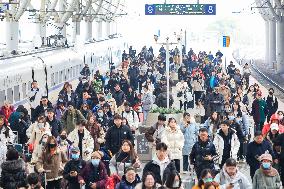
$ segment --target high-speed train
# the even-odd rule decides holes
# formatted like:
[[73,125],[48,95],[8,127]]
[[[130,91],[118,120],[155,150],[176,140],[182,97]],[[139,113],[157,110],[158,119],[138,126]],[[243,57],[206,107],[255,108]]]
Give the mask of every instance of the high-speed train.
[[[88,44],[81,48],[67,48],[45,52],[11,58],[3,59],[0,60],[0,106],[2,106],[5,100],[7,100],[16,106],[21,105],[19,104],[27,105],[28,100],[27,95],[31,88],[31,82],[35,79],[38,83],[40,88],[45,90],[48,94],[49,98],[57,98],[57,95],[66,81],[77,83],[80,73],[86,62],[89,65],[92,75],[98,70],[102,73],[109,71],[109,63],[111,60],[114,65],[120,64],[122,52],[127,44],[123,42],[123,38],[115,38],[109,40]],[[49,99],[54,103],[55,99]]]

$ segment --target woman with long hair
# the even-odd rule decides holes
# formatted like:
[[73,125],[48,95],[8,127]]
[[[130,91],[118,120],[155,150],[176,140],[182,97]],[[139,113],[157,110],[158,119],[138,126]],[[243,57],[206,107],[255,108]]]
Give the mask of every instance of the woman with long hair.
[[90,116],[87,123],[87,129],[90,133],[94,141],[94,150],[99,150],[102,145],[103,147],[103,145],[105,141],[105,134],[104,130],[101,126],[101,124],[97,121],[95,116]]
[[110,161],[110,169],[112,173],[115,172],[120,176],[123,176],[127,167],[131,167],[138,168],[140,167],[140,162],[131,141],[127,140],[122,141],[122,145],[120,151],[114,155]]
[[160,186],[160,184],[156,183],[155,176],[152,172],[146,172],[142,177],[142,182],[137,185],[136,185],[135,189],[158,189]]
[[47,185],[46,189],[59,189],[61,188],[60,183],[61,185],[62,173],[64,169],[64,165],[67,161],[67,159],[64,153],[57,148],[57,142],[55,137],[51,136],[49,136],[45,146],[45,149],[40,156],[36,165],[36,170],[40,173],[46,172],[46,179]]
[[208,131],[208,133],[211,139],[213,139],[214,135],[217,131],[219,128],[219,126],[220,122],[221,122],[219,113],[214,111],[215,112],[212,112],[210,117],[205,121],[204,126]]
[[92,115],[92,110],[91,112],[90,107],[87,103],[83,103],[80,108],[80,111],[86,120],[88,120]]

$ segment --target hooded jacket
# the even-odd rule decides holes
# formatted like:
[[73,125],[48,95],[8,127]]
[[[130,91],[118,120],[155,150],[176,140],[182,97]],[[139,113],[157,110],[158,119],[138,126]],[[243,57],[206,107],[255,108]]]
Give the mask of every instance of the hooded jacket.
[[256,171],[254,176],[253,179],[253,189],[280,189],[282,188],[282,184],[279,173],[278,173],[276,169],[272,168],[271,167],[273,174],[269,176],[264,174],[263,170],[261,168]]
[[225,166],[224,166],[220,173],[215,176],[214,181],[215,181],[220,184],[220,189],[226,189],[226,186],[231,183],[234,183],[234,189],[252,189],[252,184],[247,178],[247,176],[242,173],[237,169],[236,175],[233,178],[229,176],[225,169]]
[[176,171],[176,169],[174,161],[171,161],[167,156],[165,160],[161,161],[158,158],[156,154],[155,155],[152,161],[148,162],[145,166],[143,170],[143,175],[148,172],[152,172],[153,173],[155,177],[155,181],[160,184],[164,184],[171,172]]
[[[240,144],[240,143],[236,134],[236,131],[233,129],[229,128],[228,132],[229,138],[230,136],[229,142],[231,147],[230,148],[230,157],[236,159],[237,159],[237,155],[239,150]],[[214,138],[213,145],[214,143],[218,156],[219,154],[219,164],[221,164],[222,160],[224,145],[224,141],[223,136],[224,134],[222,130],[220,129],[218,129],[217,133]]]
[[[262,134],[265,135],[267,135],[270,129],[270,128],[272,121],[277,120],[278,122],[279,123],[278,117],[277,114],[273,114],[270,119],[270,122],[264,125],[262,130]],[[282,125],[278,124],[279,128],[279,134],[280,134],[284,132],[284,126]]]
[[0,181],[0,186],[4,189],[14,189],[27,186],[26,179],[27,176],[25,170],[25,162],[21,159],[17,159],[19,160],[12,160],[4,162],[3,162],[1,166],[2,170]]

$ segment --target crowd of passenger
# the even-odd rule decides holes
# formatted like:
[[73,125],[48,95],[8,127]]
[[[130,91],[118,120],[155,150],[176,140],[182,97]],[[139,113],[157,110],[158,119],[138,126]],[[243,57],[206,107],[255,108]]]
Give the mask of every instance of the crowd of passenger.
[[[258,84],[250,81],[251,71],[247,63],[242,69],[231,61],[227,67],[222,60],[223,54],[219,51],[215,54],[204,52],[195,53],[191,48],[187,54],[184,47],[181,51],[177,48],[170,51],[170,90],[167,89],[166,66],[166,51],[163,46],[159,50],[158,54],[154,55],[153,47],[144,48],[138,53],[131,47],[128,52],[124,51],[122,55],[122,65],[104,73],[97,71],[93,74],[86,63],[76,87],[69,82],[64,83],[56,101],[52,103],[49,96],[44,92],[43,86],[39,86],[37,81],[33,81],[28,96],[29,107],[19,106],[15,109],[7,100],[0,111],[0,155],[1,171],[0,186],[5,189],[32,188],[61,189],[59,188],[78,189],[83,187],[89,189],[186,189],[190,186],[195,189],[280,189],[284,180],[284,126],[283,111],[279,110],[277,98],[274,94],[274,89],[270,87],[268,96],[264,96]],[[137,135],[141,134],[138,129],[141,125],[146,127],[145,136],[153,150],[152,159],[143,166],[135,147]],[[183,117],[180,121],[174,116],[169,118],[164,114],[160,114],[154,125],[146,125],[152,110],[158,107],[167,108],[167,90],[170,94],[169,103],[171,107],[176,107],[183,112]],[[247,178],[240,170],[237,165],[248,163],[251,178]],[[182,175],[196,177],[197,182],[181,180]]]

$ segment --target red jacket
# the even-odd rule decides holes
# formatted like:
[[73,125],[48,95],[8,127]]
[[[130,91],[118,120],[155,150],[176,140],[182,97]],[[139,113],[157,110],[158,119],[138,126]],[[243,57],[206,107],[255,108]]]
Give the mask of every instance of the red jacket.
[[[266,134],[268,133],[270,129],[270,125],[272,124],[268,123],[264,125],[262,130],[262,134],[264,135],[268,135]],[[284,133],[284,126],[279,124],[279,132],[278,130],[279,134]]]
[[11,107],[7,109],[5,106],[2,106],[0,112],[0,114],[5,116],[5,124],[8,125],[8,120],[10,116],[14,111],[14,107],[13,106],[9,106]]

